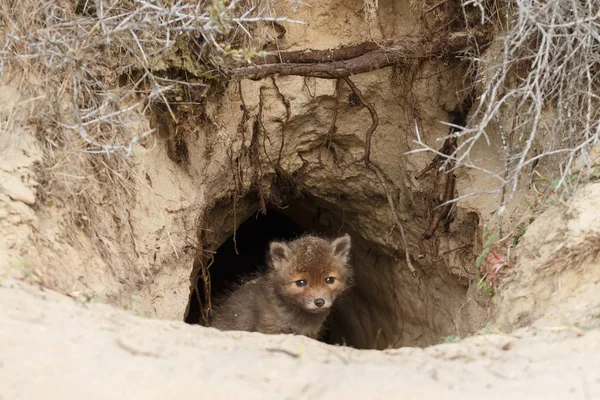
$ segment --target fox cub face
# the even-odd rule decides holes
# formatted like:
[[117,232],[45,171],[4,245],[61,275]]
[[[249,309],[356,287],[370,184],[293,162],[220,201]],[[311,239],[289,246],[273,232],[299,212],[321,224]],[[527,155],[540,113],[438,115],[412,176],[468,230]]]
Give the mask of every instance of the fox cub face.
[[299,306],[308,312],[315,313],[328,312],[338,297],[352,285],[352,270],[348,263],[351,241],[349,235],[344,235],[332,241],[313,236],[305,236],[288,243],[278,242],[271,242],[269,250],[270,263],[274,273],[272,274],[276,288],[283,297]]

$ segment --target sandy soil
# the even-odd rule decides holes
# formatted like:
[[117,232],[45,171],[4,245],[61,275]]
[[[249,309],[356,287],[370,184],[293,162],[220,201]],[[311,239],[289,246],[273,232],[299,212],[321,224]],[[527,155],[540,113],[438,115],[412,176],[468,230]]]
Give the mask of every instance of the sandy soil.
[[[555,324],[550,320],[509,334],[487,334],[472,337],[461,342],[433,346],[426,349],[406,348],[381,352],[330,346],[302,337],[232,332],[226,333],[181,322],[144,319],[104,304],[82,304],[62,295],[13,280],[5,280],[0,288],[0,393],[1,399],[150,399],[179,398],[192,395],[213,399],[245,398],[336,399],[361,398],[446,399],[484,398],[493,399],[589,399],[600,398],[600,330],[597,326],[585,330]],[[597,284],[589,290],[597,292]]]

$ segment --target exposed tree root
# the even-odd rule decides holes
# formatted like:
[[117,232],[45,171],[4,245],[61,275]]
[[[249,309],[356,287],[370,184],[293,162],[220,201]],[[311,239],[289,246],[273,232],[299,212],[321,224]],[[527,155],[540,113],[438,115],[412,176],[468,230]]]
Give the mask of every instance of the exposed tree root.
[[408,248],[408,244],[405,232],[397,213],[393,199],[386,186],[383,174],[380,167],[374,163],[370,163],[369,168],[374,171],[380,183],[384,189],[390,208],[392,212],[392,217],[395,225],[398,226],[404,246],[405,258],[408,267],[414,277],[416,277],[416,271],[411,261],[409,252]]
[[452,148],[453,146],[455,150],[456,143],[446,138],[442,147],[439,151],[440,154],[437,154],[427,167],[424,168],[419,174],[415,176],[415,179],[418,180],[422,178],[426,173],[437,168],[439,163],[445,159],[441,154],[450,155],[454,151]]
[[372,119],[372,123],[366,133],[365,144],[365,150],[363,158],[366,167],[369,168],[371,163],[370,158],[370,154],[371,142],[372,136],[378,125],[379,121],[377,113],[375,109],[364,97],[361,92],[351,80],[347,77],[344,78],[344,80],[348,85],[359,100],[369,111],[371,115]]
[[352,81],[349,77],[343,77],[345,81],[359,100],[370,112],[372,119],[372,123],[367,131],[365,141],[365,152],[363,158],[366,167],[375,173],[377,178],[385,192],[392,214],[392,218],[395,225],[399,228],[402,238],[407,266],[410,270],[413,276],[416,276],[416,271],[410,259],[410,255],[408,249],[408,244],[404,229],[401,223],[396,210],[393,199],[385,183],[385,179],[384,174],[379,166],[370,160],[370,151],[372,135],[378,126],[379,121],[377,113],[375,109],[364,97],[362,93]]
[[269,56],[252,66],[236,68],[231,71],[231,75],[258,79],[274,75],[290,75],[305,76],[329,79],[345,78],[353,75],[372,71],[399,63],[405,63],[423,59],[442,58],[458,52],[465,52],[476,48],[480,49],[488,44],[491,36],[486,28],[462,31],[434,38],[423,36],[407,36],[383,48],[379,44],[368,42],[353,46],[348,46],[333,50],[312,50],[288,52],[282,52],[276,55]]
[[[455,185],[455,181],[456,179],[453,171],[449,170],[446,173],[446,177],[445,188],[442,206],[438,208],[438,209],[431,221],[426,231],[422,234],[418,244],[419,246],[419,258],[424,258],[425,254],[424,241],[432,238],[439,225],[440,221],[446,218],[448,215],[452,206],[451,199],[452,201]],[[450,155],[456,148],[456,138],[450,138],[446,139],[447,144],[445,143],[442,149],[447,148],[448,153],[444,153]]]
[[[467,116],[473,104],[474,99],[472,92],[457,108],[450,113],[452,126],[450,129],[450,133],[439,152],[428,166],[419,173],[415,178],[420,179],[429,171],[435,168],[445,158],[443,155],[451,156],[456,150],[457,144],[457,138],[454,134],[463,129],[462,127],[466,126],[466,122]],[[440,223],[443,219],[447,218],[452,207],[452,201],[454,193],[456,177],[453,171],[454,165],[448,161],[445,165],[445,171],[446,177],[444,194],[442,204],[437,210],[432,219],[427,229],[422,235],[418,243],[419,251],[419,258],[425,258],[425,252],[424,241],[432,238]]]
[[[259,65],[272,64],[284,64],[289,63],[293,64],[304,63],[318,63],[340,61],[352,59],[373,51],[382,49],[381,43],[369,42],[364,42],[358,45],[342,46],[337,49],[314,50],[310,49],[295,51],[277,53],[268,55],[257,60],[255,64]],[[391,40],[383,43],[385,45],[392,45]]]
[[[392,196],[387,188],[385,175],[379,166],[370,160],[372,136],[378,126],[379,120],[375,108],[364,97],[361,92],[349,77],[353,75],[372,71],[396,64],[414,62],[422,59],[443,58],[455,53],[469,51],[475,47],[480,50],[490,42],[489,29],[482,28],[468,31],[462,31],[434,38],[422,36],[409,36],[395,42],[380,43],[368,42],[336,49],[283,52],[265,57],[252,66],[236,68],[231,71],[231,75],[255,79],[259,79],[276,75],[289,75],[313,77],[329,79],[343,79],[348,85],[359,102],[368,109],[371,115],[372,123],[366,132],[363,161],[368,169],[374,172],[385,193],[392,212],[393,221],[400,231],[405,251],[406,263],[412,274],[416,277],[416,271],[411,261],[405,232],[398,216]],[[449,212],[452,205],[446,202],[452,199],[454,190],[455,176],[448,165],[444,205],[438,211],[419,243],[420,257],[423,256],[422,241],[431,238],[439,223]],[[456,147],[456,138],[449,138],[443,149],[445,154],[452,154]],[[436,158],[428,168],[420,174],[419,178],[429,170],[434,168],[441,159]],[[337,115],[337,103],[329,136],[334,132]],[[339,81],[336,89],[339,97]]]
[[[210,268],[214,260],[214,252],[209,249],[206,244],[207,240],[207,231],[201,227],[205,225],[204,215],[198,219],[199,227],[197,237],[197,246],[198,252],[194,260],[193,268],[191,277],[192,287],[192,291],[198,303],[201,321],[204,326],[210,326],[210,316],[212,311],[211,290]],[[200,293],[199,283],[202,282],[203,293]],[[187,316],[190,311],[189,305],[185,315]]]

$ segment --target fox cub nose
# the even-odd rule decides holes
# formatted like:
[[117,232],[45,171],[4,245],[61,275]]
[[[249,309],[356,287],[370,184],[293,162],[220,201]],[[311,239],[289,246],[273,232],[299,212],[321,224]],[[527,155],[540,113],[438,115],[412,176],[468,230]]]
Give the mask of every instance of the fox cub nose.
[[321,307],[325,304],[325,300],[322,298],[318,298],[314,300],[314,304],[318,307]]

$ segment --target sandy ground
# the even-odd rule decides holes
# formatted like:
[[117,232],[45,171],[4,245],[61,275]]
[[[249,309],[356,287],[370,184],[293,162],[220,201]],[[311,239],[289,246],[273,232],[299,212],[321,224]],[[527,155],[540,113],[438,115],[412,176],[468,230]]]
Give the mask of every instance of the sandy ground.
[[[82,304],[62,295],[7,278],[0,287],[0,399],[165,399],[194,395],[212,399],[244,398],[335,399],[361,398],[446,399],[484,398],[495,399],[600,399],[600,328],[595,327],[583,329],[549,325],[526,328],[509,334],[490,334],[474,336],[461,342],[434,346],[426,349],[406,348],[381,352],[330,346],[302,337],[234,332],[226,333],[180,322],[145,319],[104,304]],[[587,291],[597,291],[599,286],[595,285]]]

